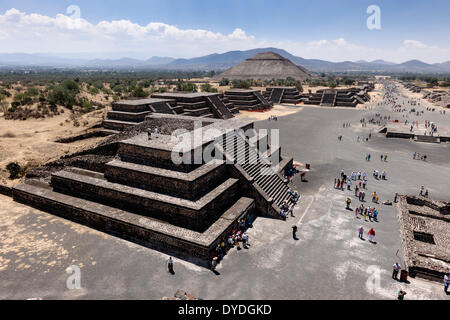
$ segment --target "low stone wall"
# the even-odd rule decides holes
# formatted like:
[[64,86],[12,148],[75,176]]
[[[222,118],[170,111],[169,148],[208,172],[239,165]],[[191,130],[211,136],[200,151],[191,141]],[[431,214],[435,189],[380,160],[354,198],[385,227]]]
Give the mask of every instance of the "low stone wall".
[[12,195],[12,188],[2,185],[0,185],[0,194],[2,194],[6,196],[11,197]]
[[414,138],[414,134],[398,132],[387,131],[386,136],[388,138],[399,138],[410,139]]
[[141,112],[137,113],[131,112],[125,112],[111,111],[109,112],[108,112],[107,116],[109,120],[115,120],[129,122],[143,122],[147,116],[151,113],[150,111],[146,112]]

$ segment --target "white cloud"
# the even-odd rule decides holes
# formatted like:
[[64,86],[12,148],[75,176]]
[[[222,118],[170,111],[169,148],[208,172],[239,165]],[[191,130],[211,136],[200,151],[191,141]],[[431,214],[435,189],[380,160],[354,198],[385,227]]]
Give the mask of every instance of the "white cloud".
[[411,39],[405,40],[396,47],[382,47],[377,44],[366,46],[356,44],[343,38],[333,39],[323,39],[303,42],[288,40],[270,41],[266,39],[258,39],[239,28],[228,34],[202,29],[186,29],[160,22],[151,22],[143,26],[128,20],[103,21],[94,24],[82,18],[82,14],[77,16],[76,7],[74,14],[69,15],[59,14],[53,17],[33,13],[29,14],[13,8],[0,15],[0,52],[51,53],[89,53],[93,56],[106,58],[113,54],[127,52],[132,57],[147,58],[154,55],[178,57],[191,57],[232,50],[244,50],[262,47],[276,47],[284,49],[297,56],[334,61],[383,59],[398,62],[414,59],[418,59],[428,62],[440,62],[450,60],[450,50]]
[[204,48],[215,50],[231,49],[241,46],[248,46],[255,38],[247,34],[244,30],[237,28],[229,34],[200,29],[182,29],[176,26],[158,22],[151,22],[146,25],[140,25],[128,20],[104,21],[94,24],[82,18],[74,18],[59,13],[55,18],[38,14],[28,14],[13,8],[0,15],[0,37],[6,45],[2,46],[2,52],[51,52],[82,52],[89,51],[94,52],[119,51],[137,51],[157,55],[161,54],[175,56],[179,55],[190,56],[204,53]]

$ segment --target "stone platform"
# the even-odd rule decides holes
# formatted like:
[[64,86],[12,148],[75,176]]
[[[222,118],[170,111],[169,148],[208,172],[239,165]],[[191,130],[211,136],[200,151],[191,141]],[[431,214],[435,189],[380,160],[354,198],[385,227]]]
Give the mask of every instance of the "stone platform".
[[431,200],[426,198],[417,197],[401,196],[398,206],[398,216],[400,221],[404,255],[406,267],[412,277],[418,276],[441,282],[445,274],[450,274],[450,204],[444,202]]

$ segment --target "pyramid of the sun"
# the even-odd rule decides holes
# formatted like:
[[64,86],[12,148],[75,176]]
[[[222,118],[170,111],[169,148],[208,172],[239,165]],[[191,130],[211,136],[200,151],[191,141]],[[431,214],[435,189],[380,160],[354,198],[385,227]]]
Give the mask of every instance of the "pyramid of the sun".
[[217,79],[221,79],[226,78],[232,80],[245,80],[249,79],[260,80],[285,79],[289,77],[301,81],[308,79],[312,77],[308,70],[300,66],[295,65],[294,63],[278,54],[271,52],[263,52],[265,53],[260,53],[229,69],[215,77]]

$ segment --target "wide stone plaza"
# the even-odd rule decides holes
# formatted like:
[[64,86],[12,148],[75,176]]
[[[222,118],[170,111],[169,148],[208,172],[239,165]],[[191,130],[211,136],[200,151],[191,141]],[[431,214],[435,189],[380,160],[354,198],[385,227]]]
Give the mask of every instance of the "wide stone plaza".
[[[443,291],[442,283],[413,278],[409,283],[400,283],[391,278],[393,263],[402,261],[402,244],[396,206],[382,205],[387,200],[393,201],[394,193],[418,196],[421,186],[426,186],[432,199],[449,201],[448,184],[450,180],[450,143],[423,143],[405,139],[387,138],[378,125],[361,126],[360,119],[373,119],[376,114],[402,118],[378,98],[359,108],[333,108],[310,106],[289,106],[296,112],[273,121],[260,121],[255,124],[256,128],[280,129],[280,144],[285,155],[299,162],[312,164],[304,182],[297,174],[292,182],[302,195],[292,216],[287,221],[258,217],[248,232],[250,247],[240,250],[232,249],[215,272],[182,260],[175,259],[173,276],[168,273],[166,267],[167,255],[17,203],[10,198],[1,196],[0,221],[0,273],[2,280],[0,287],[0,299],[159,299],[172,296],[180,288],[201,299],[396,299],[400,287],[407,292],[407,299],[450,299]],[[353,192],[337,190],[332,184],[342,171],[364,171],[368,173],[367,205],[371,205],[370,193],[376,191],[380,199],[378,222],[371,222],[355,217],[355,213],[345,209],[345,200],[350,196],[353,209],[360,204]],[[441,128],[450,127],[450,116],[425,110],[420,120],[432,120]],[[66,283],[70,275],[65,269],[74,265],[81,269],[81,289],[68,289]],[[358,238],[358,230],[362,225],[366,232],[371,228],[376,230],[375,244]],[[371,177],[374,170],[387,171],[387,180],[378,180]],[[414,152],[427,155],[427,161],[413,160]],[[292,225],[298,225],[298,241],[292,238]],[[408,97],[402,97],[397,103],[406,104]],[[370,162],[365,160],[366,153],[373,155]],[[387,161],[380,161],[380,155],[388,155]],[[350,127],[342,128],[345,122],[350,123]]]

